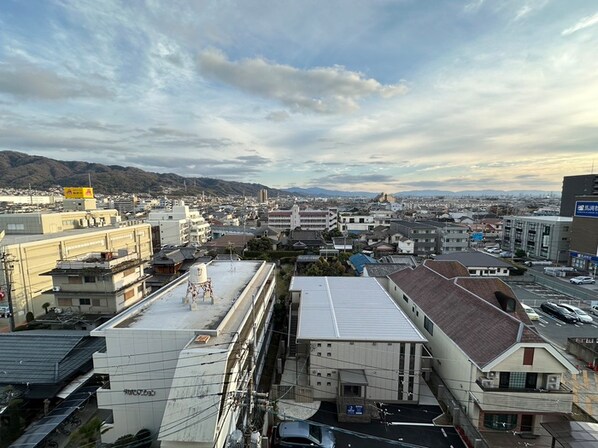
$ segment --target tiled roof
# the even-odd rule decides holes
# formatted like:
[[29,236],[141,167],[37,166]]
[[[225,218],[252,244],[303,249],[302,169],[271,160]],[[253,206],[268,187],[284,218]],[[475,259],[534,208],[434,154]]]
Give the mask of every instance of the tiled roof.
[[527,321],[523,322],[516,317],[504,311],[491,302],[490,294],[498,290],[514,298],[512,291],[497,278],[481,279],[455,278],[455,269],[444,264],[459,265],[455,262],[432,262],[428,260],[417,268],[404,270],[391,275],[390,279],[419,307],[424,314],[463,350],[478,367],[482,368],[518,342],[545,342],[538,334],[524,325]]
[[423,264],[435,272],[447,278],[452,278],[456,277],[469,276],[469,273],[466,267],[460,263],[456,261],[446,261],[426,260]]
[[435,260],[443,261],[451,260],[459,262],[465,266],[470,267],[495,267],[508,268],[512,266],[500,259],[484,253],[476,251],[465,251],[463,252],[458,252],[447,254],[438,255]]
[[105,348],[105,342],[103,338],[90,337],[87,333],[75,331],[70,334],[51,332],[28,332],[0,334],[0,384],[58,384],[71,376],[85,364],[91,360],[92,354]]
[[395,264],[386,263],[382,264],[367,264],[363,266],[363,270],[367,272],[367,277],[386,277],[392,274],[401,270],[409,268],[409,266],[402,264],[395,263]]

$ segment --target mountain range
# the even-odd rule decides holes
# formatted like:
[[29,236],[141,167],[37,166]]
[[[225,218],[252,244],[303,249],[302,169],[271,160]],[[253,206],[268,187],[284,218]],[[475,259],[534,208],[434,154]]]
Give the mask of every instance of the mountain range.
[[[63,161],[11,151],[0,151],[0,187],[22,189],[31,188],[44,190],[57,186],[64,187],[88,186],[90,180],[96,193],[108,194],[129,193],[180,194],[198,195],[203,193],[216,196],[235,195],[257,195],[259,190],[267,187],[261,184],[236,182],[217,179],[200,177],[196,178],[184,177],[171,173],[152,173],[137,168],[76,161]],[[268,188],[270,194],[284,192]]]
[[[516,196],[537,196],[558,195],[561,193],[541,190],[472,190],[454,191],[442,190],[413,190],[394,193],[390,196],[403,197],[436,197],[440,196],[455,197],[475,196],[476,197],[493,197]],[[307,196],[328,197],[360,197],[371,198],[376,197],[379,193],[366,192],[362,191],[345,191],[324,189],[319,187],[305,188],[294,187],[282,190],[292,194],[299,194]]]

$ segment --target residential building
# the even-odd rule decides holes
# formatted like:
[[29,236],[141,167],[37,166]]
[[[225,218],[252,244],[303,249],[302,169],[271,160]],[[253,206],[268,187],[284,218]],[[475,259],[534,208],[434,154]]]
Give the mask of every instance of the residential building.
[[0,214],[0,230],[4,230],[7,235],[45,235],[58,233],[78,229],[93,228],[110,226],[120,221],[117,210],[112,209],[96,209],[92,210],[57,212],[37,212],[17,214]]
[[374,216],[368,215],[362,215],[350,213],[339,213],[338,220],[338,229],[345,234],[358,234],[370,231],[376,226]]
[[81,256],[58,261],[55,268],[48,273],[52,278],[55,302],[60,309],[69,309],[77,313],[110,314],[115,314],[137,302],[145,296],[146,290],[145,280],[149,277],[144,272],[144,267],[150,258],[148,253],[144,259],[137,253],[130,253],[125,249],[116,253],[110,252],[89,253]]
[[564,262],[568,260],[568,252],[570,245],[570,238],[572,223],[572,218],[556,216],[505,216],[502,244],[503,248],[511,251],[524,250],[529,257],[550,260],[557,262]]
[[55,304],[52,288],[52,277],[43,274],[55,268],[57,261],[70,259],[92,252],[111,252],[116,253],[120,250],[126,250],[130,253],[136,253],[142,259],[149,259],[153,251],[152,247],[150,225],[128,221],[123,223],[119,223],[117,227],[111,226],[73,230],[66,232],[30,235],[6,235],[0,241],[0,250],[3,255],[0,259],[0,285],[10,284],[15,324],[23,323],[27,312],[32,311],[35,316],[44,312],[42,305],[46,302]]
[[419,256],[428,256],[436,252],[437,241],[437,227],[425,223],[400,220],[392,220],[390,224],[390,229],[391,241],[399,238],[394,235],[398,234],[413,241],[414,245],[414,249],[412,253]]
[[594,276],[598,276],[598,196],[577,196],[575,212],[573,218],[571,233],[570,256],[571,265],[576,268],[590,272]]
[[488,277],[470,277],[466,268],[458,262],[425,260],[423,264],[412,270],[408,269],[390,275],[389,293],[428,340],[427,346],[434,359],[433,368],[460,406],[456,412],[462,412],[482,434],[489,432],[506,432],[512,440],[512,432],[545,434],[540,423],[565,418],[572,412],[573,392],[560,382],[565,372],[577,373],[577,369],[555,348],[538,334],[510,288],[501,279]]
[[419,222],[435,227],[437,230],[436,249],[436,254],[442,254],[465,251],[469,248],[469,235],[467,227],[450,222],[430,221],[421,221]]
[[191,243],[200,245],[205,243],[211,238],[210,233],[210,225],[201,215],[198,211],[191,211],[188,206],[181,201],[180,205],[174,205],[171,210],[155,210],[150,212],[146,221],[153,227],[159,227],[159,234],[160,240],[154,243],[158,246],[172,245],[176,246],[180,246]]
[[106,351],[94,353],[94,371],[110,379],[97,392],[98,408],[110,411],[111,415],[102,428],[102,443],[112,443],[124,435],[137,433],[141,428],[149,429],[157,438],[162,448],[189,446],[202,447],[223,447],[227,437],[247,414],[248,408],[237,404],[247,401],[249,382],[259,383],[271,332],[270,325],[274,303],[275,279],[274,264],[258,261],[214,262],[196,265],[188,273],[92,331],[91,335],[106,339]]
[[328,231],[337,228],[337,209],[333,208],[325,210],[300,209],[299,205],[295,204],[290,210],[273,210],[268,212],[268,226],[276,230],[293,230],[299,228],[302,230]]
[[267,203],[268,201],[268,190],[266,189],[260,189],[258,193],[258,199],[259,203]]
[[351,406],[360,406],[364,409],[375,401],[390,402],[419,403],[420,395],[422,360],[422,347],[426,340],[374,278],[320,277],[293,277],[289,289],[292,302],[292,317],[297,325],[296,336],[289,334],[289,346],[296,344],[297,357],[306,357],[305,369],[314,399],[335,400],[339,411],[339,421],[350,420],[347,409]]
[[573,217],[575,213],[575,204],[577,200],[577,196],[598,196],[598,174],[585,174],[587,175],[567,176],[563,177],[563,183],[561,197],[560,216],[567,217]]
[[470,276],[478,277],[485,276],[508,277],[512,266],[499,258],[477,251],[469,251],[465,252],[461,252],[439,255],[434,259],[438,261],[457,261],[467,268]]

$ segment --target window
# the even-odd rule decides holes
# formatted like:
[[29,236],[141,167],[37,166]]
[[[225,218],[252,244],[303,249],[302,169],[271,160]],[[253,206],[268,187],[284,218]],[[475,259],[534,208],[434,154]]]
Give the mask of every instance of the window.
[[408,295],[407,297],[404,293],[402,296],[404,301],[407,303],[409,302],[409,300]]
[[88,298],[83,298],[79,299],[79,305],[91,305],[91,300]]
[[534,353],[534,348],[524,348],[523,359],[523,365],[533,365]]
[[68,284],[82,284],[82,279],[79,277],[69,276],[68,279]]
[[333,345],[331,343],[327,343],[327,347],[329,348]]
[[84,276],[84,282],[87,283],[95,283],[96,281],[96,277],[94,276]]
[[433,335],[433,328],[434,326],[432,321],[427,318],[427,316],[424,316],[424,327],[430,335]]
[[127,300],[135,296],[135,291],[134,289],[130,289],[130,290],[125,292],[124,295],[124,299]]
[[101,299],[92,299],[92,304],[94,307],[98,307],[101,306]]
[[484,426],[489,429],[500,430],[511,430],[515,428],[517,424],[517,414],[484,414]]

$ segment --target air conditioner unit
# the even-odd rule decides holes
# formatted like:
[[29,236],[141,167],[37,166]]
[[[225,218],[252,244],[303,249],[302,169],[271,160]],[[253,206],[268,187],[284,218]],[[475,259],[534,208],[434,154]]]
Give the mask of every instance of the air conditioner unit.
[[547,389],[550,390],[558,390],[560,386],[558,383],[550,383],[547,385]]
[[496,372],[492,371],[486,373],[486,378],[490,379],[494,379],[496,376]]
[[487,388],[489,388],[493,386],[493,381],[489,379],[482,379],[481,382],[482,387]]
[[557,375],[548,375],[547,380],[548,383],[558,383],[559,381],[559,376]]
[[59,292],[61,291],[61,287],[59,286],[53,286],[52,289],[53,292]]

